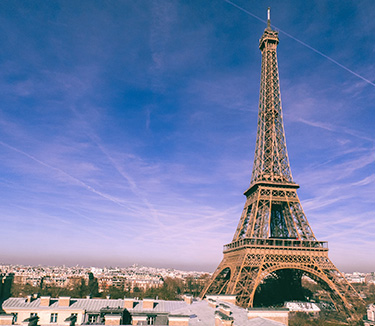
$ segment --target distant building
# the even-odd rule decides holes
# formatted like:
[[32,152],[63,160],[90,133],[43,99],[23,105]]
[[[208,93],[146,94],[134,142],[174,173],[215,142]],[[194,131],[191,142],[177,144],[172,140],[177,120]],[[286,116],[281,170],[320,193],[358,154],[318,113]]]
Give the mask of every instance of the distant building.
[[145,291],[148,289],[161,287],[164,283],[161,277],[157,276],[145,275],[140,276],[132,277],[125,278],[127,277],[113,276],[102,276],[98,277],[98,282],[99,292],[102,292],[106,290],[111,287],[114,287],[126,290],[127,291],[134,291],[135,288]]
[[75,288],[81,284],[83,279],[87,285],[90,273],[98,280],[98,288],[99,292],[103,292],[112,287],[127,291],[133,291],[136,289],[145,290],[162,286],[164,282],[163,279],[169,277],[182,279],[193,278],[195,283],[205,283],[206,279],[201,277],[206,274],[205,272],[189,272],[170,269],[147,267],[133,265],[125,268],[95,268],[97,267],[86,268],[77,266],[73,267],[59,266],[34,266],[12,265],[0,265],[0,275],[4,274],[14,273],[14,283],[24,285],[28,284],[37,287],[49,286],[58,287],[64,287],[70,289]]
[[291,302],[286,302],[284,307],[288,308],[290,312],[301,312],[317,317],[319,314],[321,310],[318,306],[317,304],[310,302],[304,302],[295,301]]
[[375,284],[375,273],[372,272],[372,273],[366,275],[365,280],[366,283],[369,284]]
[[375,326],[375,304],[372,304],[368,306],[367,310],[367,314],[364,319],[364,325],[367,326]]
[[26,298],[10,298],[3,303],[3,309],[6,314],[0,315],[0,325],[21,325],[26,326],[47,325],[51,326],[64,325],[68,326],[79,325],[140,325],[201,326],[284,326],[288,324],[288,309],[253,309],[249,310],[233,305],[231,298],[212,298],[197,301],[187,294],[184,301],[169,301],[148,299],[138,300],[128,298],[122,299],[78,299],[67,297],[61,297],[57,298],[30,296]]

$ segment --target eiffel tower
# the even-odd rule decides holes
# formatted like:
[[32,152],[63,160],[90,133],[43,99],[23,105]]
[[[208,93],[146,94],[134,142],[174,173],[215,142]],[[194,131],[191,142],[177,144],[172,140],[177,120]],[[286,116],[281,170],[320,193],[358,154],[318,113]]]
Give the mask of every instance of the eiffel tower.
[[[281,103],[276,49],[279,42],[278,32],[271,29],[270,20],[270,12],[268,8],[268,23],[259,43],[259,48],[262,54],[260,94],[256,145],[252,175],[250,186],[244,193],[246,200],[243,212],[231,243],[224,246],[223,259],[203,291],[201,297],[207,294],[219,294],[236,295],[237,305],[245,307],[253,307],[257,289],[269,276],[286,275],[285,271],[295,271],[301,280],[301,276],[305,275],[317,282],[335,306],[337,311],[343,311],[350,315],[354,312],[355,303],[361,302],[361,298],[328,257],[328,242],[317,240],[305,215],[297,194],[298,185],[293,181],[286,146]],[[289,278],[288,287],[293,287]]]

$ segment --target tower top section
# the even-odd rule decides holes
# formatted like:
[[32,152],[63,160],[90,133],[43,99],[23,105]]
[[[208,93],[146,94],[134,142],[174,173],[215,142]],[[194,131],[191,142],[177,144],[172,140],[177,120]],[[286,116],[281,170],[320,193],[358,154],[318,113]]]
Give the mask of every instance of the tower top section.
[[265,29],[261,39],[260,38],[259,47],[262,52],[266,45],[269,45],[269,47],[274,47],[272,48],[276,49],[276,47],[279,42],[278,36],[278,32],[272,30],[271,26],[270,17],[270,8],[268,8],[267,13],[267,28]]
[[286,145],[282,113],[279,79],[276,49],[279,42],[278,33],[277,31],[272,30],[270,22],[270,10],[268,7],[267,27],[264,31],[259,43],[259,47],[262,53],[261,80],[259,104],[258,123],[256,146],[251,184],[250,189],[258,183],[271,183],[282,184],[288,187],[299,187],[293,181],[289,163]]

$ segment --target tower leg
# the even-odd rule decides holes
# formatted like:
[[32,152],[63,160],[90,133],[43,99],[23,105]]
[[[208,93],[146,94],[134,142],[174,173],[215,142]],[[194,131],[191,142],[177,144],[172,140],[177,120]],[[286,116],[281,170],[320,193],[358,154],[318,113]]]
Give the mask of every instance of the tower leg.
[[[221,294],[236,295],[236,299],[237,305],[244,307],[253,307],[257,289],[267,277],[273,274],[277,275],[280,279],[280,286],[285,286],[285,280],[289,277],[289,289],[295,283],[295,289],[303,274],[308,276],[319,283],[329,296],[338,311],[343,311],[350,315],[354,313],[359,297],[356,291],[345,279],[329,259],[326,252],[314,251],[292,250],[254,249],[245,249],[225,254],[223,260],[204,290],[201,295],[212,294],[220,295]],[[299,297],[293,298],[300,300],[301,292],[295,291],[294,295]],[[285,297],[286,301],[292,299],[292,290],[290,295]]]

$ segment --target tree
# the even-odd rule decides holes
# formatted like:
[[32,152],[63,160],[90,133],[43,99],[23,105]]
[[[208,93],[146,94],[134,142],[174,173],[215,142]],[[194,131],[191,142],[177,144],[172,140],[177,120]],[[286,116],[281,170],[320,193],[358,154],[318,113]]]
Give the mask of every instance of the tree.
[[89,277],[88,285],[88,289],[90,293],[89,294],[93,297],[97,297],[99,295],[98,286],[98,282],[97,278],[94,277],[93,273],[89,272],[91,273],[88,273]]

